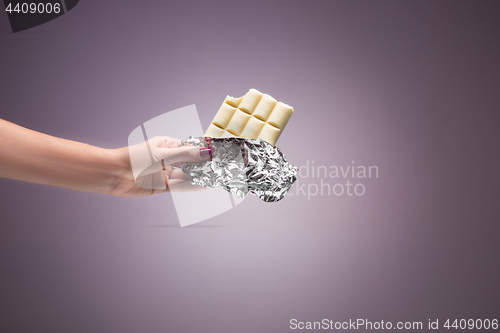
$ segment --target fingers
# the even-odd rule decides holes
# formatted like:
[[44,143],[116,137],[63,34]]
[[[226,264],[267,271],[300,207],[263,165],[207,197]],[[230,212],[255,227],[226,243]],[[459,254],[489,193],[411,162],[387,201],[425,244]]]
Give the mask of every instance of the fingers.
[[164,170],[164,177],[166,182],[173,179],[179,179],[185,181],[190,181],[189,177],[180,169],[175,168],[174,170],[171,166],[166,166]]
[[164,160],[165,165],[172,164],[180,162],[200,162],[207,161],[211,155],[211,151],[209,148],[189,147],[179,147],[177,148],[156,148],[153,152],[154,156],[160,160]]
[[187,181],[190,181],[189,177],[180,169],[176,169],[178,168],[172,170],[169,176],[170,179],[179,179]]
[[177,169],[173,169],[171,173],[169,173],[165,170],[163,171],[163,175],[166,186],[166,189],[159,189],[153,190],[151,194],[154,194],[168,192],[180,192],[199,191],[205,189],[205,188],[198,185],[192,185],[189,179],[181,170]]
[[181,142],[181,140],[165,136],[157,136],[153,138],[147,141],[147,142],[150,147],[165,148],[175,148],[180,146]]

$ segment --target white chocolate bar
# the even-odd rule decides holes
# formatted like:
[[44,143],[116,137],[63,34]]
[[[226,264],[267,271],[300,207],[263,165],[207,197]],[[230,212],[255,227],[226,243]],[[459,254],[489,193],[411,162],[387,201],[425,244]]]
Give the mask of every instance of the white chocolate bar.
[[263,94],[255,89],[250,89],[245,96],[238,98],[227,96],[206,132],[204,136],[215,137],[239,137],[253,139],[261,139],[267,141],[274,146],[294,111],[292,107],[281,102],[266,94]]

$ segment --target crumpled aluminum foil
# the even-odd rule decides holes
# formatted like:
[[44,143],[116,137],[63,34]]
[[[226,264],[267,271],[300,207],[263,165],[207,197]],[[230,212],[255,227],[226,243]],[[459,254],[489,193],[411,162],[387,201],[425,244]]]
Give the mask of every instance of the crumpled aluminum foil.
[[297,178],[297,167],[288,163],[279,148],[273,146],[267,142],[260,139],[255,140],[240,138],[225,138],[191,137],[182,142],[181,146],[211,147],[212,153],[211,161],[196,163],[182,163],[182,170],[189,178],[192,184],[209,188],[220,187],[242,199],[248,192],[252,192],[265,202],[277,202],[283,198]]

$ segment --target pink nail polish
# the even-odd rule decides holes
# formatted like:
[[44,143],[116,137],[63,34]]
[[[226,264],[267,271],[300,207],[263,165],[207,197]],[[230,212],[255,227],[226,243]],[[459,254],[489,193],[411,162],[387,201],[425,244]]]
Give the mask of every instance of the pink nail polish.
[[200,154],[201,159],[202,158],[206,158],[210,156],[211,156],[211,149],[209,148],[202,148],[199,150]]

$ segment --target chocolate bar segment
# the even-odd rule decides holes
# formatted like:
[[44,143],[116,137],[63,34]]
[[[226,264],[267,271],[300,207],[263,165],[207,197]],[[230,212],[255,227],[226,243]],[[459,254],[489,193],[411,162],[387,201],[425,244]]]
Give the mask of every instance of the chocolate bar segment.
[[227,96],[206,132],[204,136],[213,137],[239,137],[251,139],[263,139],[274,146],[294,111],[292,107],[277,100],[267,94],[263,94],[255,89],[250,89],[245,96],[238,98]]

